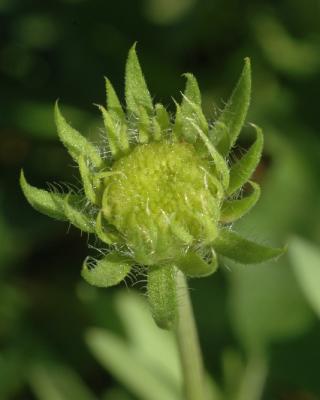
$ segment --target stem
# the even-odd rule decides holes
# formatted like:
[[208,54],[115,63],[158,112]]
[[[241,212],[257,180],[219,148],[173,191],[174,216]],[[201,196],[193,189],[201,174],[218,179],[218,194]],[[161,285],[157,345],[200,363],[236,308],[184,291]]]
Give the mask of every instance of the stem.
[[260,400],[262,397],[264,387],[267,376],[268,370],[268,365],[265,356],[262,354],[255,354],[250,357],[244,373],[237,400],[248,400],[246,399],[255,400]]
[[205,393],[203,369],[202,358],[197,331],[193,313],[192,306],[186,281],[184,274],[180,271],[177,271],[178,305],[178,320],[176,328],[176,337],[179,350],[182,369],[183,373],[185,396],[186,400],[205,400]]

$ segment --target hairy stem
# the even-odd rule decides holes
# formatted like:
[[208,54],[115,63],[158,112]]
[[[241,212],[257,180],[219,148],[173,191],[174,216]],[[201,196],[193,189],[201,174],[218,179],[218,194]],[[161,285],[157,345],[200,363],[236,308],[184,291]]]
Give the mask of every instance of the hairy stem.
[[178,309],[178,320],[176,328],[176,335],[180,356],[184,381],[185,399],[188,400],[205,400],[205,391],[202,358],[191,302],[185,277],[183,273],[177,270]]

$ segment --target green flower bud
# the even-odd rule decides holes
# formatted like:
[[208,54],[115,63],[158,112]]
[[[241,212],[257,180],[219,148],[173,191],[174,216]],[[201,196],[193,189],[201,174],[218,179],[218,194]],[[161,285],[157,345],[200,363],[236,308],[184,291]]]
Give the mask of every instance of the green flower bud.
[[[161,103],[154,105],[141,70],[134,45],[127,59],[125,85],[126,111],[122,106],[109,80],[106,80],[107,107],[97,106],[102,114],[108,146],[96,147],[66,122],[56,103],[55,118],[59,137],[78,166],[83,187],[82,194],[51,192],[28,185],[22,172],[20,183],[27,200],[37,210],[51,217],[67,221],[83,231],[94,234],[111,249],[99,260],[85,260],[81,274],[90,284],[107,287],[117,284],[129,274],[133,266],[140,265],[149,272],[147,288],[152,311],[156,321],[162,327],[170,327],[174,324],[176,303],[175,272],[179,269],[189,277],[200,277],[209,275],[217,269],[219,254],[242,263],[257,263],[279,256],[284,249],[269,248],[244,239],[230,229],[230,224],[244,215],[255,205],[260,195],[260,187],[250,179],[260,159],[263,146],[263,136],[261,130],[252,124],[257,138],[244,156],[236,162],[230,163],[229,155],[240,133],[249,106],[251,86],[250,61],[246,59],[241,76],[228,102],[215,123],[210,125],[204,115],[201,106],[201,94],[195,77],[191,73],[186,74],[186,87],[181,104],[176,103],[176,114],[172,118]],[[252,191],[245,197],[240,197],[241,189],[248,182]]]

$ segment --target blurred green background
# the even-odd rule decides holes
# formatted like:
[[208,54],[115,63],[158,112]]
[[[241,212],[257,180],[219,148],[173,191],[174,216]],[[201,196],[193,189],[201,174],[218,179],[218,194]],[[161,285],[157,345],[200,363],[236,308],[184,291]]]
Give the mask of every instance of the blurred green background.
[[[190,284],[206,368],[212,380],[212,399],[247,400],[320,400],[320,143],[319,128],[320,66],[320,0],[245,1],[235,0],[124,0],[113,1],[90,0],[0,0],[0,399],[78,400],[109,399],[173,400],[182,398],[179,392],[180,378],[171,337],[156,330],[148,318],[142,296],[131,298],[125,286],[107,290],[91,288],[79,277],[80,266],[87,253],[88,237],[62,223],[56,222],[35,212],[24,199],[18,184],[19,169],[23,167],[30,182],[40,188],[52,181],[77,183],[79,179],[67,153],[58,141],[53,121],[53,105],[57,97],[66,116],[85,135],[100,135],[103,123],[93,103],[104,103],[104,75],[111,79],[119,94],[123,93],[124,64],[129,47],[137,40],[139,57],[150,89],[155,98],[173,109],[171,96],[179,100],[185,83],[180,74],[191,71],[196,75],[202,88],[207,115],[213,119],[228,97],[240,73],[244,56],[251,56],[253,68],[253,97],[248,119],[264,128],[266,141],[265,152],[255,178],[262,184],[262,198],[252,213],[237,224],[237,228],[253,238],[271,244],[289,243],[289,253],[275,263],[246,267],[224,262],[217,274],[202,280],[192,280]],[[250,129],[239,142],[243,150],[251,141]]]

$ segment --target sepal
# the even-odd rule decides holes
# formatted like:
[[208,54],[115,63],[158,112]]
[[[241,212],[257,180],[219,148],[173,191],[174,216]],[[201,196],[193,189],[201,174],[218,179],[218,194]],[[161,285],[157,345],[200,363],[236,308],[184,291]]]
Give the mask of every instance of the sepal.
[[[239,135],[247,114],[250,101],[251,91],[251,72],[250,59],[246,57],[244,66],[239,80],[230,98],[209,135],[214,144],[217,144],[217,147],[220,153],[226,156],[236,141]],[[226,134],[229,138],[228,142],[223,138]]]
[[259,185],[249,180],[249,182],[253,190],[249,195],[244,197],[240,199],[230,200],[225,200],[223,204],[221,209],[220,222],[225,223],[231,223],[237,220],[246,214],[252,209],[259,199],[261,191]]
[[36,210],[50,217],[60,220],[67,220],[64,209],[64,200],[67,195],[63,193],[51,192],[37,188],[31,185],[26,181],[23,170],[21,170],[20,179],[20,185],[25,196],[31,206]]
[[140,110],[140,106],[143,106],[147,110],[148,114],[151,114],[153,110],[153,106],[152,99],[146,84],[138,59],[135,48],[136,48],[136,43],[130,49],[126,65],[125,80],[125,93],[127,108],[128,112],[137,116],[139,116]]
[[125,122],[126,118],[125,114],[122,108],[121,104],[115,91],[112,84],[111,83],[108,78],[105,78],[106,91],[107,103],[107,108],[115,122]]
[[221,229],[217,238],[213,243],[213,247],[216,252],[226,257],[243,264],[254,264],[264,262],[280,256],[287,250],[284,248],[274,248],[265,246],[246,239],[234,232],[228,229]]
[[189,252],[180,258],[176,262],[175,260],[175,265],[186,275],[190,277],[205,277],[210,275],[214,273],[217,269],[218,265],[216,256],[213,251],[212,256],[210,263],[207,263],[201,256],[194,252]]
[[257,125],[251,124],[255,130],[257,136],[255,142],[251,146],[245,155],[231,166],[230,171],[230,180],[228,189],[227,194],[231,195],[241,188],[253,174],[261,158],[263,147],[263,135],[262,131]]
[[90,284],[94,286],[101,287],[108,287],[116,285],[120,283],[129,273],[131,269],[131,264],[128,259],[128,258],[116,253],[108,253],[105,257],[101,259],[96,261],[92,260],[90,261],[88,257],[84,261],[81,274],[84,279]]
[[75,195],[67,194],[64,199],[64,212],[69,222],[73,225],[79,229],[84,232],[90,233],[94,233],[95,229],[95,222],[91,215],[90,215],[85,211],[85,207],[83,205],[83,198]]
[[61,113],[57,101],[55,107],[55,121],[59,137],[62,142],[67,149],[73,159],[77,162],[79,155],[85,155],[96,168],[101,168],[103,164],[103,161],[99,154],[99,153],[95,146],[91,143],[83,136],[76,130],[69,125],[64,118]]

